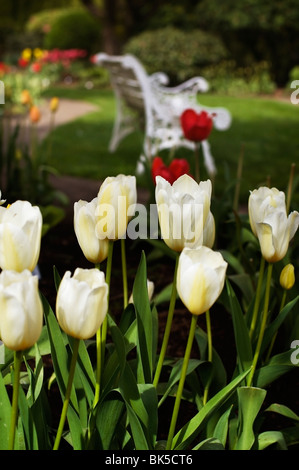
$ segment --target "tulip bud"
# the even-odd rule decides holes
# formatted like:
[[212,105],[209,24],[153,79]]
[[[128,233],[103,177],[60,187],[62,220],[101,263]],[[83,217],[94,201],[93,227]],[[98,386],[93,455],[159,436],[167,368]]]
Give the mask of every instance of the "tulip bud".
[[185,246],[194,247],[203,244],[203,233],[206,222],[210,212],[211,196],[211,192],[212,188],[210,180],[198,183],[191,177],[185,174],[178,178],[172,185],[162,177],[156,176],[156,188],[155,193],[161,232],[162,237],[167,245],[173,250],[178,252],[182,251]]
[[285,194],[275,188],[262,187],[257,190],[255,190],[250,193],[248,205],[249,219],[253,233],[258,237],[262,254],[265,260],[271,263],[279,261],[286,255],[289,245],[290,240],[294,237],[299,224],[299,213],[295,210],[287,216],[285,200]]
[[43,309],[38,290],[38,278],[32,275],[30,271],[26,270],[20,273],[14,271],[6,270],[1,272],[0,277],[0,337],[4,344],[10,349],[17,351],[26,349],[34,345],[39,338],[42,330],[43,320]]
[[[149,300],[151,300],[153,296],[154,290],[154,283],[152,281],[148,280],[147,281],[147,288],[148,296]],[[134,303],[133,293],[132,293],[129,300],[129,303]]]
[[42,217],[41,212],[38,206],[33,206],[27,201],[16,201],[7,208],[0,206],[0,266],[3,270],[8,269],[20,272],[26,269],[33,271],[37,264],[40,252],[42,224]]
[[97,236],[101,239],[117,240],[124,237],[126,232],[128,223],[130,219],[130,215],[134,213],[137,198],[136,181],[136,176],[131,176],[119,175],[116,177],[110,177],[106,178],[100,188],[98,195],[98,205],[96,213],[98,222],[96,228]]
[[194,249],[185,248],[179,256],[179,260],[177,276],[177,290],[181,300],[191,313],[197,315],[203,314],[213,305],[220,295],[224,286],[227,264],[220,253],[216,252],[205,246],[201,246]]
[[97,331],[103,322],[107,313],[108,305],[108,286],[105,280],[104,273],[96,269],[86,269],[76,268],[72,278],[70,271],[67,271],[62,278],[57,294],[56,303],[56,311],[57,319],[63,331],[74,338],[81,339],[87,339],[92,337]]
[[280,284],[284,289],[288,290],[292,288],[294,286],[295,280],[294,266],[291,264],[287,264],[282,270],[280,276]]
[[30,109],[30,119],[32,123],[35,123],[39,122],[40,118],[41,118],[41,114],[39,108],[37,106],[33,105]]
[[55,97],[53,97],[50,102],[50,109],[52,113],[53,111],[53,113],[57,111],[59,104],[59,98]]
[[96,225],[97,221],[96,217],[97,203],[97,198],[95,198],[90,202],[80,200],[74,204],[74,229],[79,244],[84,255],[89,261],[95,264],[100,263],[107,258],[108,254],[109,240],[107,239],[100,240],[96,234]]

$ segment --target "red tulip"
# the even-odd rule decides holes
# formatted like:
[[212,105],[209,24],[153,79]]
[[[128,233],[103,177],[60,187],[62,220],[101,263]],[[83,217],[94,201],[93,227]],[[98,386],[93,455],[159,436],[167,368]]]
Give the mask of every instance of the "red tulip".
[[174,177],[174,180],[178,179],[181,175],[185,174],[189,174],[190,166],[189,168],[189,163],[184,159],[175,159],[170,163],[169,167],[169,171],[170,170]]
[[211,116],[205,111],[201,111],[199,114],[192,109],[187,109],[182,113],[181,118],[181,124],[185,137],[189,140],[196,142],[204,140],[208,137],[211,131],[213,126],[213,122]]
[[171,184],[177,179],[184,174],[189,174],[189,166],[188,162],[184,159],[175,159],[169,164],[168,168],[160,157],[155,157],[153,161],[152,168],[152,176],[155,183],[156,176],[161,176],[165,179]]

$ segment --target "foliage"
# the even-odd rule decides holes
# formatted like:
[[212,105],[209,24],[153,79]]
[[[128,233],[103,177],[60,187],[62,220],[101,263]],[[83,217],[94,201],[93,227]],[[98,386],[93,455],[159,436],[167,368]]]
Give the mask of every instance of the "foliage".
[[[222,3],[217,0],[204,0],[196,5],[196,15],[199,27],[207,24],[210,31],[218,31],[232,55],[239,65],[247,65],[254,61],[267,60],[271,68],[271,74],[278,86],[284,86],[287,82],[289,71],[298,61],[298,26],[299,15],[296,1],[290,0],[283,2],[278,0],[273,2],[252,0],[247,0],[241,4],[236,3],[230,0]],[[292,52],[286,55],[286,51]]]
[[159,30],[146,31],[131,39],[125,46],[125,52],[130,53],[138,57],[150,73],[163,70],[172,80],[178,82],[199,74],[203,66],[207,65],[216,64],[227,56],[227,52],[221,41],[215,35],[199,30],[187,32],[171,27],[167,27]]
[[237,65],[236,61],[232,60],[226,60],[214,65],[203,67],[202,74],[208,81],[210,85],[210,91],[234,96],[265,94],[270,94],[274,92],[276,88],[276,86],[271,77],[269,69],[269,65],[265,62],[256,63],[242,67]]
[[100,25],[84,10],[78,10],[70,11],[68,10],[64,13],[59,15],[57,19],[53,23],[50,29],[46,34],[44,40],[44,47],[47,49],[73,49],[71,48],[83,49],[89,52],[95,52],[95,47],[98,48],[99,34]]

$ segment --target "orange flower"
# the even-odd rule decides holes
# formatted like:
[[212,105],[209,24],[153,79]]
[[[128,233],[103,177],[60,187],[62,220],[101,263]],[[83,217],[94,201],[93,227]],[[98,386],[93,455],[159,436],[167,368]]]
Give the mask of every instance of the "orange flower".
[[33,105],[30,109],[30,119],[32,123],[36,123],[40,120],[41,116],[41,114],[39,108],[37,106]]
[[29,105],[31,102],[31,96],[28,90],[27,89],[23,89],[25,90],[22,90],[21,95],[21,103],[24,105]]

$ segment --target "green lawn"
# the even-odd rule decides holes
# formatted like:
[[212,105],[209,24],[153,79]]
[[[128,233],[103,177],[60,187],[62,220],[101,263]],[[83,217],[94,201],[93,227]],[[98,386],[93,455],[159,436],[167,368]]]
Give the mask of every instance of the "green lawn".
[[[244,152],[243,174],[241,188],[241,199],[247,200],[249,190],[266,183],[268,177],[273,185],[284,191],[288,181],[291,164],[298,161],[299,145],[299,106],[293,105],[289,102],[285,102],[259,98],[240,98],[206,94],[199,97],[202,104],[210,106],[223,106],[230,110],[233,119],[231,128],[224,132],[213,130],[210,139],[211,148],[218,170],[215,185],[219,192],[236,178],[239,155]],[[125,139],[114,154],[109,154],[108,145],[114,120],[115,106],[113,93],[109,90],[61,89],[48,90],[48,96],[56,95],[62,97],[87,100],[98,106],[98,110],[61,127],[57,127],[52,134],[53,150],[50,164],[62,174],[79,176],[101,180],[106,177],[122,173],[132,174],[135,170],[137,160],[142,150],[142,133],[135,133]],[[182,149],[177,151],[176,157],[187,157],[192,165],[193,153]]]

